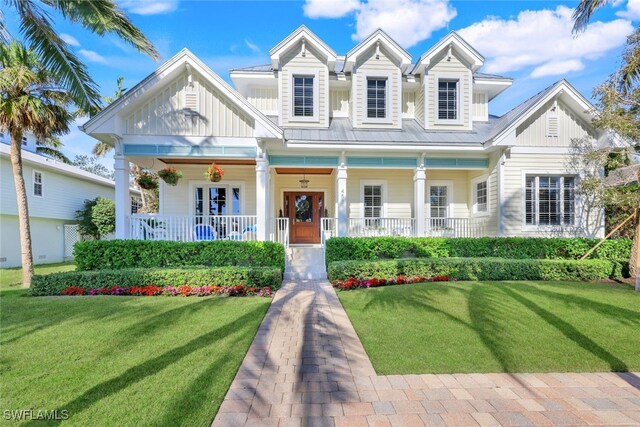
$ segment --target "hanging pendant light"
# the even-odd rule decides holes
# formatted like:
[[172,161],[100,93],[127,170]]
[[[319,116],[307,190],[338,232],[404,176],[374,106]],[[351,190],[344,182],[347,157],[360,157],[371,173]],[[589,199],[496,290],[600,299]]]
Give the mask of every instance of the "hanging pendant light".
[[306,179],[306,169],[303,174],[303,179],[299,180],[302,189],[307,188],[308,188],[309,180]]

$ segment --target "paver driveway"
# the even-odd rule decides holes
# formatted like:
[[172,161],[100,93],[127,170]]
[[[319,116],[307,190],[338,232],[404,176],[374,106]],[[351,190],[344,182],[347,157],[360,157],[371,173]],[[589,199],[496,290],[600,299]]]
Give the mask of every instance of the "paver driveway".
[[640,377],[636,374],[595,373],[579,374],[456,374],[377,376],[354,330],[331,285],[325,281],[286,282],[275,296],[272,304],[214,421],[212,426],[420,426],[424,425],[467,426],[589,425],[640,425]]

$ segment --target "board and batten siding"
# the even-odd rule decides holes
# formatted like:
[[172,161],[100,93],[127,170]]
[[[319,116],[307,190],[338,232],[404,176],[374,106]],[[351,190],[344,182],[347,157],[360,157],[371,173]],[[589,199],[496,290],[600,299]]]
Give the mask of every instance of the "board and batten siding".
[[[61,173],[49,168],[42,167],[36,164],[24,162],[23,167],[23,174],[25,182],[30,217],[58,219],[75,222],[75,212],[82,208],[85,200],[100,197],[114,199],[114,186],[104,185]],[[3,157],[0,161],[1,189],[0,194],[0,214],[17,215],[17,206],[15,189],[11,164],[9,159]],[[33,195],[33,170],[41,172],[43,179],[43,193],[42,197]]]
[[186,216],[194,214],[194,186],[198,185],[202,186],[231,185],[242,182],[244,194],[241,194],[241,209],[242,215],[256,215],[256,177],[255,166],[249,165],[220,165],[224,171],[224,177],[219,183],[212,183],[207,181],[204,175],[208,165],[174,165],[183,173],[183,177],[176,186],[162,185],[160,197],[160,212],[164,215]]
[[[392,60],[384,48],[381,46],[378,60],[376,57],[374,47],[363,55],[364,60],[358,60],[354,68],[352,80],[353,80],[352,89],[355,95],[353,101],[356,105],[352,105],[356,120],[355,127],[372,128],[401,128],[401,122],[401,74],[399,66]],[[367,117],[367,108],[366,77],[387,77],[388,73],[387,91],[386,93],[387,111],[390,115],[382,122],[375,120],[369,120]]]
[[[328,74],[328,68],[317,51],[307,43],[306,45],[305,56],[302,56],[301,42],[293,46],[282,60],[280,76],[281,82],[281,118],[283,126],[294,127],[328,127],[328,110],[330,106],[326,105],[329,87]],[[313,84],[318,84],[318,99],[314,101],[314,109],[317,104],[318,112],[318,121],[296,121],[295,118],[290,117],[290,111],[293,100],[292,77],[292,72],[302,71],[303,73],[308,70],[309,74],[318,73],[318,82]]]
[[[127,134],[138,135],[165,135],[249,137],[253,136],[253,119],[244,114],[239,108],[196,73],[192,75],[193,87],[189,86],[187,73],[185,72],[162,87],[161,91],[146,102],[127,117],[125,126]],[[188,92],[197,94],[197,112],[191,113],[185,110],[185,96]]]
[[415,114],[416,92],[413,90],[403,90],[402,101],[402,117],[411,119],[415,118]]
[[330,91],[330,117],[349,117],[350,115],[349,107],[350,101],[350,92],[349,88],[331,88]]
[[488,121],[488,109],[487,94],[483,92],[473,93],[472,116],[474,121]]
[[[594,133],[590,126],[586,124],[572,113],[569,108],[560,101],[557,101],[557,106],[556,111],[553,111],[554,105],[554,101],[550,101],[541,108],[516,129],[516,146],[548,146],[567,147],[571,145],[571,140],[576,138],[593,137]],[[548,127],[550,116],[553,120],[557,120],[557,136],[550,136]]]
[[[471,107],[472,101],[471,92],[471,83],[472,73],[469,67],[460,60],[454,50],[450,59],[448,61],[446,51],[432,60],[432,65],[427,70],[428,74],[426,96],[427,96],[428,122],[428,127],[432,129],[443,130],[463,130],[471,128]],[[459,124],[445,124],[437,122],[438,78],[459,78],[459,98],[460,104],[459,111],[461,120]]]
[[265,115],[278,115],[278,96],[276,87],[252,87],[248,99],[249,102]]

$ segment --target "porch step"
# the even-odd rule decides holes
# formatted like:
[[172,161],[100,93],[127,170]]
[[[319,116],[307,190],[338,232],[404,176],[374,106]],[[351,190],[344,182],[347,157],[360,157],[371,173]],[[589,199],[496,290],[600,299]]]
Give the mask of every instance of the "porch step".
[[286,268],[284,274],[284,280],[294,281],[295,280],[326,280],[326,271],[324,263],[324,248],[308,246],[310,247],[289,247],[286,251]]

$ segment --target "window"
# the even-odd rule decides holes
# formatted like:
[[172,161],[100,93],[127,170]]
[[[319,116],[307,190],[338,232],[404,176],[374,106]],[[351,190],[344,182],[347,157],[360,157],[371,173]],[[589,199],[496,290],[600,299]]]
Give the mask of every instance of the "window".
[[382,209],[383,205],[382,198],[382,185],[364,185],[363,189],[364,201],[364,218],[378,218],[382,217]]
[[429,193],[430,209],[430,218],[446,218],[448,215],[449,202],[448,201],[448,187],[445,185],[432,185],[429,187],[430,195]]
[[194,201],[195,203],[194,210],[195,216],[235,215],[240,215],[241,211],[240,202],[240,188],[236,186],[203,186],[199,187],[195,187]]
[[458,120],[458,80],[438,80],[438,120]]
[[386,118],[386,92],[387,78],[367,78],[367,118]]
[[22,144],[23,146],[27,146],[28,142],[27,137],[22,137]]
[[294,76],[293,81],[294,85],[293,114],[296,117],[314,117],[314,102],[313,98],[314,90],[314,76]]
[[43,177],[41,172],[35,171],[33,173],[33,195],[35,196],[42,197],[43,195]]
[[525,186],[525,223],[528,225],[573,225],[575,220],[575,177],[553,176],[535,176],[527,175]]
[[474,189],[475,196],[474,209],[475,213],[480,213],[487,212],[488,208],[488,190],[487,181],[482,181],[475,184]]
[[131,196],[131,213],[134,214],[138,213],[141,208],[143,207],[142,200],[140,197],[135,196]]

